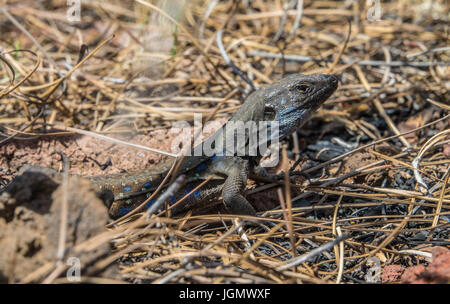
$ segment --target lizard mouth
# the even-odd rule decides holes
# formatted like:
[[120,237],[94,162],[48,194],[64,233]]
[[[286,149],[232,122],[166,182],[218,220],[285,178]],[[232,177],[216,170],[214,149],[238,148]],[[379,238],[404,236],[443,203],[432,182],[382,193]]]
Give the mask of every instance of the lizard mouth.
[[292,133],[303,125],[314,112],[334,93],[338,86],[338,81],[336,77],[331,75],[320,75],[321,79],[320,83],[317,84],[317,89],[315,90],[307,97],[306,102],[292,106],[278,113],[276,119],[279,123],[280,138],[283,138]]
[[316,110],[332,95],[336,88],[322,87],[317,90],[307,97],[307,101],[302,104],[288,109],[284,111],[281,116],[286,116],[291,115],[296,112],[300,113],[305,112],[310,112],[311,114]]
[[326,82],[326,84],[321,87],[309,97],[310,101],[311,107],[312,108],[316,109],[317,108],[325,102],[336,90],[338,86],[338,81],[336,77],[331,75],[323,75],[323,76],[328,78]]

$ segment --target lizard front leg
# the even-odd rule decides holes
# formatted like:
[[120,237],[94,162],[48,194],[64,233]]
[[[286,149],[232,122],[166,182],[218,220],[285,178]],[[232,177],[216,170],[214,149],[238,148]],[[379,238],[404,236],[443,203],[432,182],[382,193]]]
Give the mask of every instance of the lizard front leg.
[[231,159],[219,161],[215,167],[214,171],[227,176],[224,182],[222,192],[223,203],[230,213],[236,214],[255,215],[256,211],[243,195],[247,183],[249,168],[248,161],[242,159],[239,161],[229,158]]
[[230,212],[234,214],[255,215],[256,213],[255,209],[251,205],[242,194],[245,189],[247,181],[247,172],[245,172],[240,168],[232,168],[228,173],[228,175],[224,183],[222,194],[223,200],[226,207]]

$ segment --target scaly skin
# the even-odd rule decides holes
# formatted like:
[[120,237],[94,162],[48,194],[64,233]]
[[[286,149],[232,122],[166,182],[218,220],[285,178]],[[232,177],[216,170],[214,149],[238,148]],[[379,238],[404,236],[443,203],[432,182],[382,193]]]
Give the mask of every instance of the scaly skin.
[[[311,114],[315,112],[333,93],[337,88],[338,82],[336,77],[329,75],[310,75],[294,74],[264,87],[252,93],[228,123],[203,143],[212,146],[221,142],[225,148],[227,135],[236,138],[233,130],[226,129],[230,122],[248,122],[275,121],[279,123],[279,140],[293,133],[305,123]],[[178,200],[206,178],[213,176],[212,180],[204,187],[194,193],[185,201],[173,210],[175,214],[201,204],[206,204],[221,194],[226,207],[231,213],[255,215],[255,210],[243,195],[249,173],[259,175],[264,172],[258,164],[264,151],[258,151],[257,156],[243,156],[233,155],[208,157],[204,156],[186,156],[179,172],[186,174],[188,181],[186,188],[176,194],[170,199],[171,203]],[[97,188],[100,195],[110,208],[110,216],[116,218],[130,211],[143,202],[160,183],[167,174],[173,162],[172,160],[150,171],[146,171],[102,176],[96,176],[88,178]],[[248,148],[249,136],[246,132],[244,145]]]

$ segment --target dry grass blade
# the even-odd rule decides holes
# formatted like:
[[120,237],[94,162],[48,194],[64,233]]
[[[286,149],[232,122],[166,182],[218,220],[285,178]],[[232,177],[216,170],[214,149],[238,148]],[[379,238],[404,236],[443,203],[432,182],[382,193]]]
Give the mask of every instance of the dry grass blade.
[[[92,257],[79,278],[88,283],[343,283],[386,282],[386,276],[370,276],[370,263],[375,262],[383,273],[392,266],[405,268],[433,263],[435,249],[448,250],[450,235],[450,170],[449,57],[446,1],[381,1],[382,13],[378,21],[370,17],[369,6],[360,1],[291,1],[179,0],[89,1],[83,4],[79,23],[67,20],[67,4],[63,1],[28,1],[10,0],[0,6],[0,25],[2,29],[0,64],[0,228],[12,241],[0,244],[7,257],[0,268],[10,282],[61,283],[69,267],[64,259],[69,256]],[[257,89],[292,73],[332,73],[339,78],[339,88],[303,127],[283,144],[281,167],[271,169],[273,174],[294,170],[280,182],[251,176],[245,195],[259,212],[257,216],[238,216],[225,213],[221,196],[212,198],[209,206],[200,206],[174,218],[171,213],[174,207],[215,182],[212,177],[189,188],[175,182],[183,157],[175,162],[155,191],[137,203],[137,207],[114,221],[100,217],[92,218],[91,210],[71,222],[74,209],[90,191],[87,185],[71,198],[72,177],[63,180],[64,204],[68,209],[59,210],[48,226],[57,223],[56,233],[26,230],[30,223],[45,222],[45,217],[33,209],[53,194],[35,192],[46,184],[39,181],[20,192],[31,196],[18,208],[5,193],[24,164],[40,165],[70,174],[87,176],[126,171],[152,170],[167,159],[179,155],[171,148],[190,149],[179,138],[195,140],[207,135],[196,128],[194,118],[202,114],[201,124],[222,124],[238,109],[250,90],[249,85],[236,75],[224,57],[229,59]],[[145,207],[156,199],[164,203],[171,192],[170,188],[179,187],[182,198],[163,211],[158,210],[148,219]],[[188,133],[180,133],[170,127],[181,121],[186,122]],[[71,166],[63,166],[55,151],[64,152]],[[99,230],[85,232],[71,228],[86,229],[101,224]],[[45,239],[57,235],[54,249]],[[41,244],[32,250],[20,250],[30,244]],[[34,261],[46,254],[57,258]],[[42,214],[55,212],[50,206]],[[40,220],[24,222],[29,217]]]

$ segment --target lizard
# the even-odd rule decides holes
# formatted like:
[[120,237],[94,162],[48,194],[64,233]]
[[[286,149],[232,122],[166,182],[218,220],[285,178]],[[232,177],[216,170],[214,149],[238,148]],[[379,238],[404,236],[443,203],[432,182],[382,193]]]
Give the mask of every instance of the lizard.
[[[278,123],[279,128],[277,136],[280,141],[300,128],[317,109],[334,93],[338,86],[338,78],[332,75],[320,74],[307,75],[303,74],[292,74],[280,80],[264,86],[250,94],[228,122],[213,135],[202,143],[212,147],[219,146],[226,147],[227,137],[236,140],[235,129],[226,127],[232,122],[255,122],[270,121]],[[259,164],[263,151],[258,150],[255,156],[232,154],[205,156],[186,156],[178,171],[187,176],[187,182],[186,189],[180,190],[169,199],[171,204],[187,194],[202,181],[212,178],[206,185],[193,193],[179,206],[173,209],[174,214],[187,210],[199,204],[206,204],[211,200],[221,195],[224,205],[229,212],[235,214],[255,215],[255,210],[243,195],[250,174],[268,177],[269,175]],[[164,179],[175,160],[171,160],[151,170],[145,170],[138,172],[130,172],[108,175],[87,177],[109,209],[110,217],[117,218],[134,209],[148,197]],[[248,151],[249,133],[243,138]],[[148,203],[147,207],[154,203],[153,199]],[[267,140],[270,145],[270,135]]]

